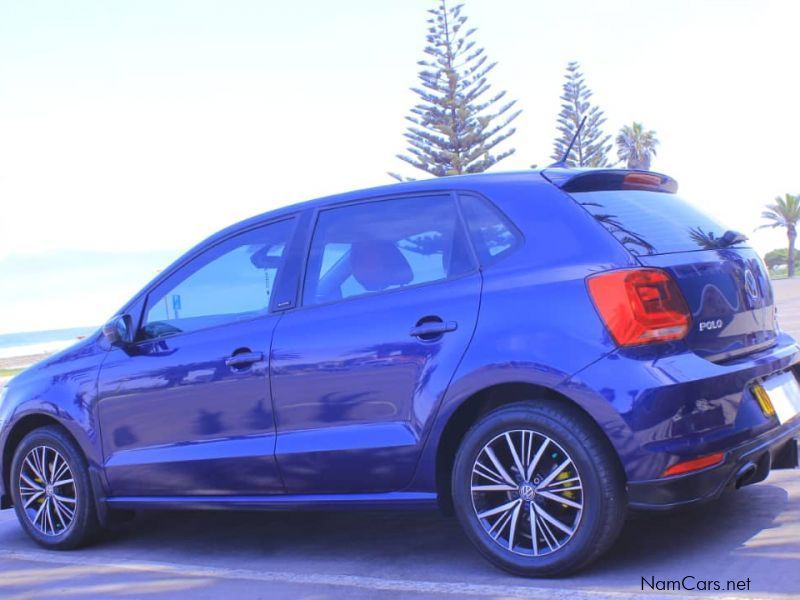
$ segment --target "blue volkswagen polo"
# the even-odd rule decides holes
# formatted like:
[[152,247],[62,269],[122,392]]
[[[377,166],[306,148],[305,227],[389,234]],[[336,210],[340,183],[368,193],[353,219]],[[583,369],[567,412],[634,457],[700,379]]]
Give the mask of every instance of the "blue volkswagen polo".
[[87,543],[119,514],[142,509],[413,508],[435,506],[454,512],[471,542],[488,560],[511,572],[532,577],[571,573],[600,556],[616,540],[629,508],[659,510],[716,499],[723,491],[764,480],[771,469],[797,466],[799,346],[777,326],[772,290],[763,264],[742,234],[727,230],[676,195],[676,181],[650,172],[552,168],[541,171],[442,178],[349,193],[280,209],[229,227],[192,249],[138,293],[97,334],[19,374],[4,391],[0,411],[1,507],[13,507],[29,537],[46,548],[69,549]]

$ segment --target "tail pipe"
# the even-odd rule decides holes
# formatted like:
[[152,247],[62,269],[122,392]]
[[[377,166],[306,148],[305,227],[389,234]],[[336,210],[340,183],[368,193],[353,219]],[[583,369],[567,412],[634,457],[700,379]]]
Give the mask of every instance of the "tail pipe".
[[752,462],[747,462],[739,468],[734,477],[735,484],[735,488],[738,489],[752,482],[757,471],[757,466]]

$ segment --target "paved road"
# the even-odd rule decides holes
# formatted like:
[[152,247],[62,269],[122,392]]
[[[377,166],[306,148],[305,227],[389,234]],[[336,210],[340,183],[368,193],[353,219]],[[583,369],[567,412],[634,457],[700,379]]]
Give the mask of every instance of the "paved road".
[[[727,593],[739,597],[797,597],[800,593],[800,479],[798,472],[774,472],[766,482],[739,490],[707,508],[673,515],[630,519],[619,542],[601,562],[570,580],[529,581],[503,574],[483,561],[471,548],[454,521],[433,512],[403,513],[146,513],[97,546],[67,553],[52,553],[35,548],[23,534],[9,510],[0,514],[0,596],[40,598],[49,596],[174,598],[249,597],[357,598],[455,596],[570,598],[653,596],[653,592],[641,590],[641,578],[680,579],[689,574],[699,579],[751,579],[750,592]],[[716,597],[720,595],[693,591],[690,596]]]
[[[653,598],[654,592],[642,587],[642,577],[665,581],[691,576],[699,580],[720,580],[724,589],[728,580],[750,580],[749,591],[669,593],[669,597],[735,597],[800,598],[800,471],[774,472],[766,482],[731,493],[708,507],[672,515],[631,519],[613,550],[592,568],[570,579],[533,581],[508,576],[489,565],[474,552],[453,519],[442,518],[438,513],[145,513],[94,547],[67,553],[48,553],[31,544],[19,528],[11,511],[0,512],[0,597],[145,598],[425,598],[435,596],[484,596],[498,598]],[[775,282],[783,329],[800,334],[800,280]]]
[[[800,592],[800,475],[797,471],[778,471],[765,482],[730,494],[708,508],[666,516],[631,519],[611,552],[595,566],[569,580],[530,581],[508,576],[489,565],[474,552],[454,521],[433,512],[403,513],[145,513],[96,547],[64,554],[39,550],[26,539],[10,511],[0,512],[0,597],[39,598],[55,596],[171,598],[256,597],[354,598],[460,596],[566,598],[652,596],[651,591],[642,592],[641,577],[671,580],[691,575],[699,579],[751,579],[750,592],[726,593],[738,597],[797,597]],[[716,593],[693,592],[685,595],[719,597]]]

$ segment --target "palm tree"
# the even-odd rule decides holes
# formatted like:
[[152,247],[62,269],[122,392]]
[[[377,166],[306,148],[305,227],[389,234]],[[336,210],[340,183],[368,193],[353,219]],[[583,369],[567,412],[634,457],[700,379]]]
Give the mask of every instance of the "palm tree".
[[629,169],[649,170],[652,157],[656,155],[656,147],[659,143],[654,130],[644,130],[642,123],[633,122],[632,126],[625,125],[620,131],[616,138],[617,151],[618,157],[621,161],[626,162]]
[[788,243],[788,266],[787,273],[788,277],[793,277],[795,270],[795,244],[797,236],[797,224],[800,219],[800,196],[787,194],[782,198],[776,196],[775,203],[767,205],[761,216],[770,222],[760,226],[758,229],[770,227],[769,228],[785,227],[787,231]]

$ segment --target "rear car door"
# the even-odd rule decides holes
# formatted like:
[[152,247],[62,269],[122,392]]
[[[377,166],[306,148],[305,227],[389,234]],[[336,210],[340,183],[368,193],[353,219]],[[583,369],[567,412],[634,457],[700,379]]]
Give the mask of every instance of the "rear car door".
[[301,306],[285,313],[275,330],[271,358],[271,382],[277,429],[276,458],[289,493],[363,493],[399,490],[411,480],[431,417],[471,339],[477,317],[482,280],[462,222],[455,196],[447,193],[369,201],[324,209],[318,213],[308,255]]
[[113,496],[167,496],[268,494],[284,491],[274,458],[275,428],[268,381],[268,359],[271,336],[279,316],[270,313],[276,282],[284,272],[284,252],[293,233],[295,219],[289,218],[254,228],[221,241],[189,261],[149,292],[135,345],[112,349],[99,374],[98,411],[108,483]]

